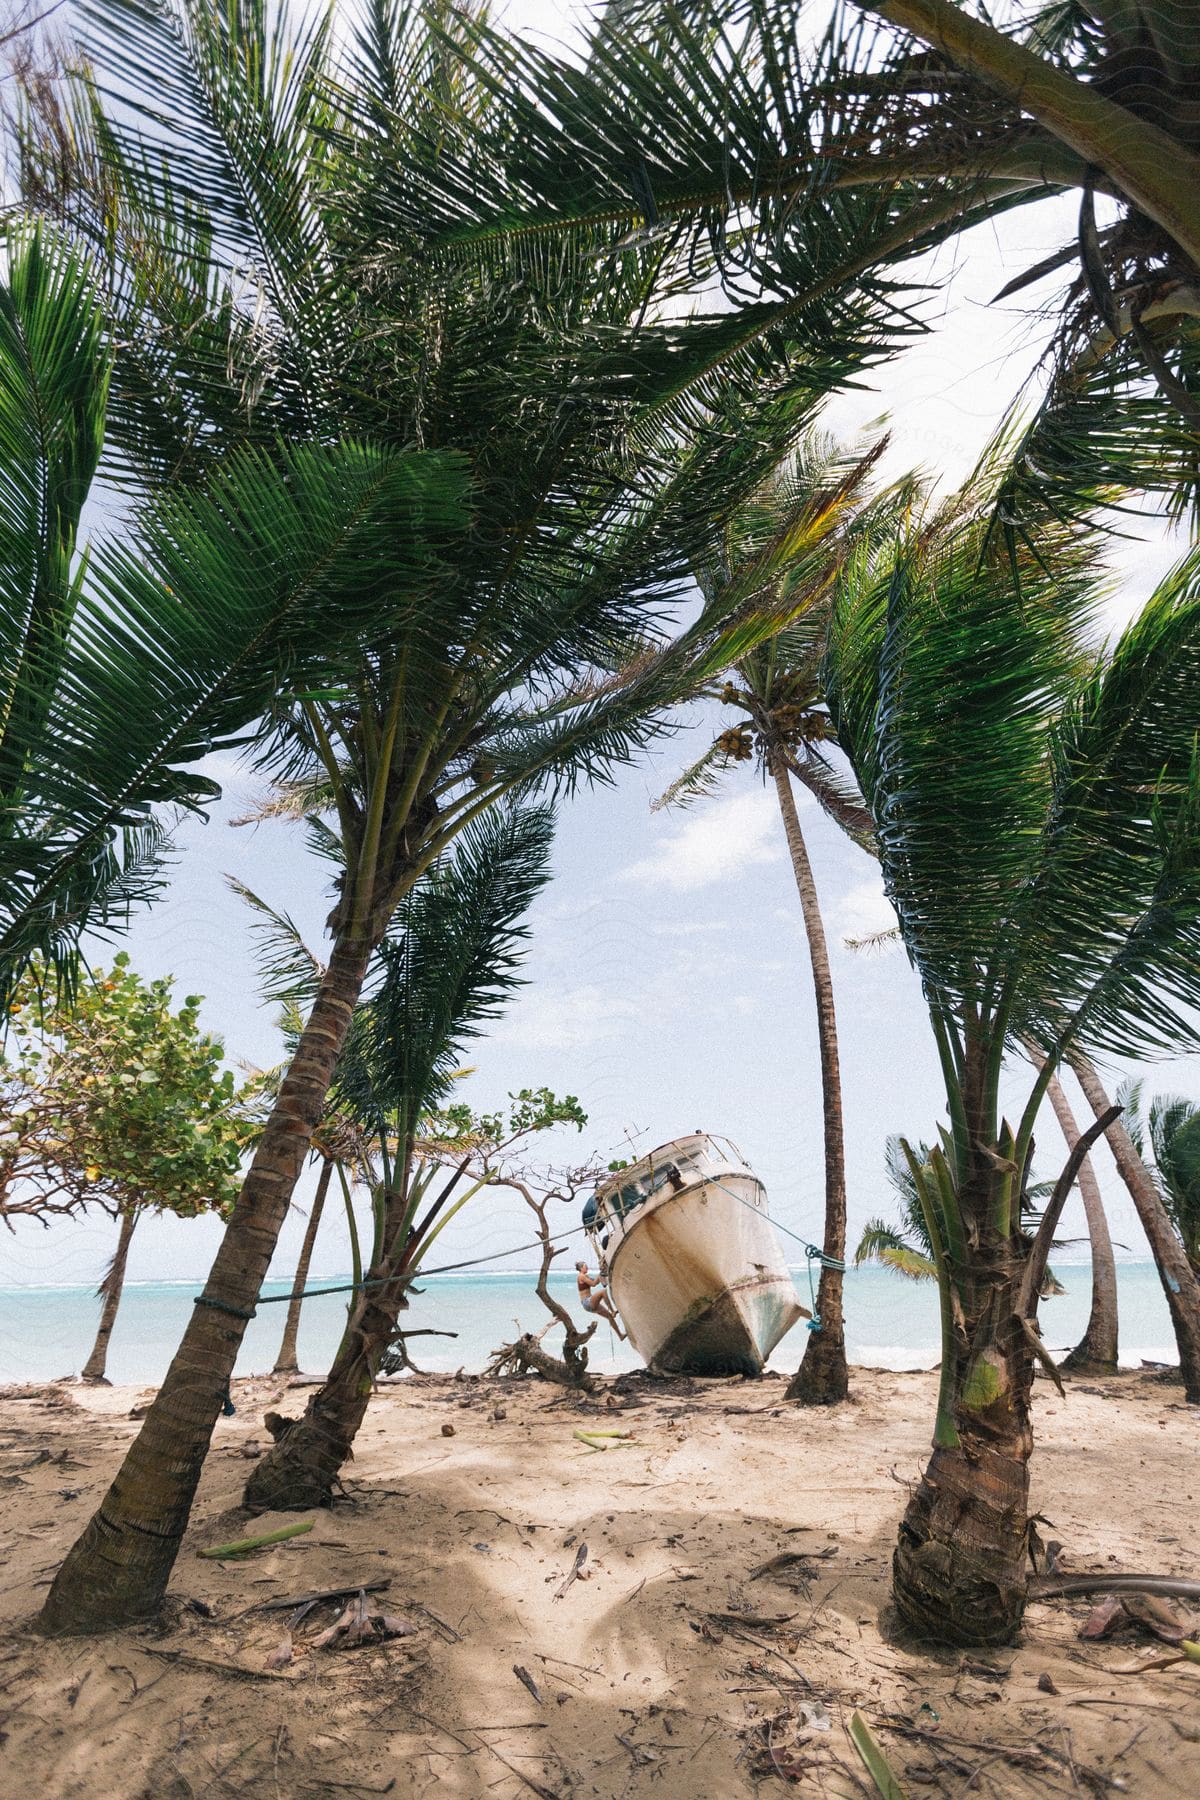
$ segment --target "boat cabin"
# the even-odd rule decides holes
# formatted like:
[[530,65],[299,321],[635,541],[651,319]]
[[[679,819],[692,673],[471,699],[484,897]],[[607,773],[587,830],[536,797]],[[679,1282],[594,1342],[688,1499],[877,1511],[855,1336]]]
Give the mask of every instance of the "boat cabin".
[[702,1184],[736,1176],[740,1199],[745,1193],[747,1175],[751,1178],[750,1196],[756,1206],[765,1207],[765,1194],[736,1145],[731,1140],[700,1132],[662,1144],[647,1156],[601,1181],[583,1211],[583,1223],[604,1253],[614,1232],[622,1236],[627,1223],[646,1203]]

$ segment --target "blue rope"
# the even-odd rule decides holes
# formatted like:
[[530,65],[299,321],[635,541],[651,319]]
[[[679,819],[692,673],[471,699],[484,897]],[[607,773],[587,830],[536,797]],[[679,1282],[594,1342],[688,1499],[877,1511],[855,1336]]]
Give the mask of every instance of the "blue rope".
[[843,1261],[829,1257],[818,1247],[808,1243],[805,1247],[808,1260],[808,1271],[812,1317],[806,1322],[808,1330],[815,1332],[822,1328],[814,1279],[814,1263],[819,1262],[823,1268],[829,1268],[844,1272],[846,1265]]

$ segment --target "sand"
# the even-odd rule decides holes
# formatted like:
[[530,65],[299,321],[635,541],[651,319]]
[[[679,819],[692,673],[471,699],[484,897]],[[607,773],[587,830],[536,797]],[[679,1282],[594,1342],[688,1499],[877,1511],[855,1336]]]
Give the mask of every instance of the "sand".
[[[908,1794],[1195,1796],[1200,1790],[1200,1665],[1120,1672],[1169,1653],[1135,1626],[1100,1644],[1078,1638],[1089,1600],[1034,1603],[1019,1647],[983,1654],[933,1650],[899,1634],[888,1607],[888,1561],[907,1486],[923,1462],[935,1399],[932,1376],[858,1371],[854,1403],[826,1416],[783,1407],[781,1381],[661,1384],[627,1377],[592,1404],[562,1397],[544,1383],[426,1378],[383,1390],[373,1402],[342,1501],[303,1537],[235,1563],[201,1560],[196,1549],[291,1521],[271,1514],[250,1527],[237,1500],[278,1383],[237,1382],[238,1416],[221,1422],[162,1620],[99,1639],[44,1643],[28,1627],[55,1564],[89,1515],[133,1434],[139,1390],[43,1389],[0,1410],[0,1741],[0,1790],[5,1796],[318,1797],[358,1795],[721,1797],[781,1791],[830,1796],[875,1793],[846,1731],[856,1707],[873,1726]],[[1139,1375],[1072,1386],[1065,1401],[1039,1381],[1033,1498],[1070,1567],[1200,1575],[1198,1417],[1176,1385]],[[262,1610],[268,1599],[386,1579],[372,1603],[408,1624],[411,1634],[349,1647],[310,1647],[341,1609],[328,1603],[295,1627],[292,1663],[269,1671],[288,1613]],[[589,1424],[632,1432],[621,1448],[593,1455],[572,1435]],[[803,1555],[803,1585],[751,1572],[781,1554]],[[563,1586],[583,1543],[585,1577]]]

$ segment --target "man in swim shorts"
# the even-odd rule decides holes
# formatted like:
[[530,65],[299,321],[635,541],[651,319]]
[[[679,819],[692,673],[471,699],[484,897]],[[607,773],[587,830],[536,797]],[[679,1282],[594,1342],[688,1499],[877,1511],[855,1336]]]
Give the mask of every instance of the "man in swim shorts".
[[589,1275],[587,1262],[581,1260],[576,1263],[578,1289],[582,1305],[586,1311],[604,1319],[613,1327],[623,1342],[627,1336],[622,1329],[617,1316],[605,1291],[605,1283],[598,1275],[595,1279]]

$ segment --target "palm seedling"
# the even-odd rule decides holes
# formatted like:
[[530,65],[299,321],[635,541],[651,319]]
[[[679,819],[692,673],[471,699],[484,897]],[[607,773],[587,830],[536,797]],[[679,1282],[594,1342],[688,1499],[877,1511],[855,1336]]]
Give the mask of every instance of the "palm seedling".
[[[294,569],[323,521],[322,588],[364,607],[352,652],[263,696],[256,752],[265,771],[329,812],[343,861],[325,975],[186,1337],[124,1466],[47,1599],[46,1629],[81,1630],[154,1611],[170,1573],[223,1394],[372,958],[409,889],[490,806],[543,780],[597,779],[657,730],[677,663],[704,654],[724,668],[759,627],[708,609],[670,646],[664,630],[689,568],[719,522],[786,452],[819,397],[878,355],[881,326],[906,330],[888,291],[872,289],[830,321],[828,301],[862,221],[830,211],[828,243],[778,275],[778,293],[803,278],[809,298],[685,313],[729,259],[709,206],[689,243],[630,231],[627,212],[552,219],[536,235],[493,225],[495,199],[521,190],[529,118],[544,142],[554,117],[555,87],[580,73],[564,61],[538,60],[540,97],[497,80],[498,40],[474,12],[388,0],[365,6],[346,36],[256,0],[214,9],[202,0],[102,0],[87,13],[83,69],[64,120],[52,97],[29,111],[23,138],[25,192],[95,252],[120,353],[113,365],[111,427],[126,481],[139,489],[165,480],[204,497],[239,470],[246,491],[225,523],[230,547],[201,571],[215,590],[257,550],[257,569]],[[696,136],[716,152],[729,135],[725,106],[699,63],[688,71]],[[414,517],[444,551],[455,507],[468,516],[431,580],[413,570]],[[258,491],[297,513],[287,538],[256,536]],[[632,645],[658,634],[636,680],[609,685]]]
[[[1034,1322],[1052,1236],[1080,1159],[1114,1109],[1081,1136],[1030,1243],[1020,1220],[1035,1119],[1052,1072],[1076,1045],[1142,1051],[1193,1043],[1200,935],[1200,773],[1193,733],[1200,688],[1200,558],[1192,557],[1168,578],[1109,652],[1087,652],[1086,629],[1102,587],[1087,540],[1067,525],[1044,520],[1034,555],[1026,543],[1001,547],[989,530],[986,506],[969,529],[917,522],[892,550],[868,552],[837,598],[825,681],[835,724],[873,818],[884,881],[926,996],[945,1083],[949,1121],[925,1162],[906,1152],[938,1275],[944,1349],[931,1463],[902,1521],[894,1563],[895,1601],[906,1623],[941,1642],[1005,1642],[1022,1618],[1026,1591],[1031,1386],[1035,1362],[1049,1363]],[[1029,1037],[1042,1059],[1015,1127],[999,1116],[998,1083],[1007,1049]],[[1165,1273],[1200,1342],[1200,1287],[1181,1253]],[[1200,1395],[1200,1364],[1187,1377]]]

